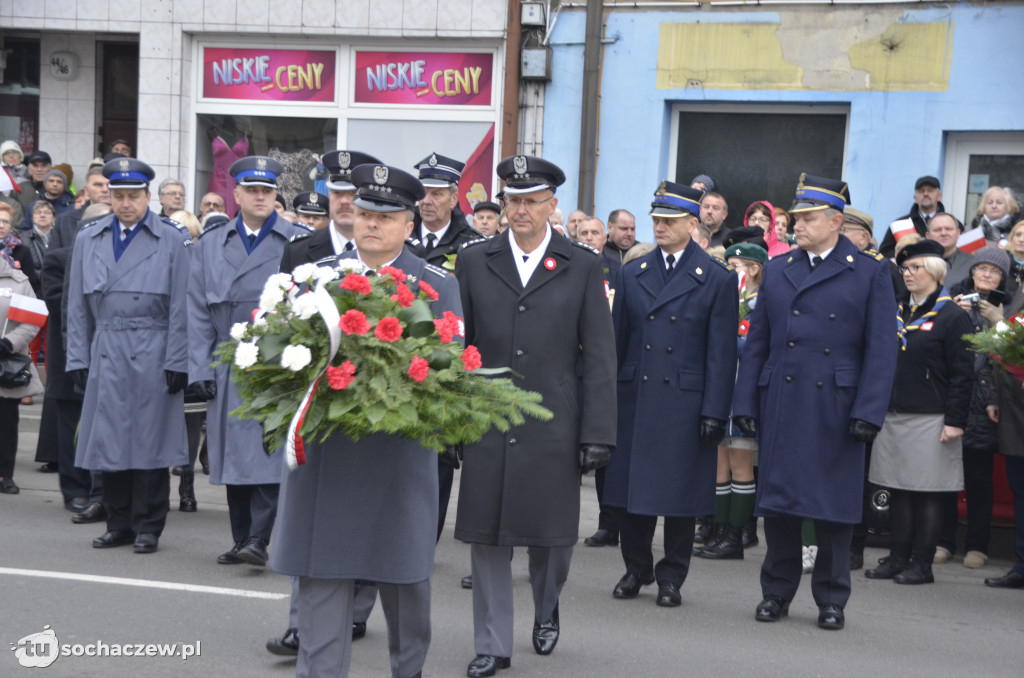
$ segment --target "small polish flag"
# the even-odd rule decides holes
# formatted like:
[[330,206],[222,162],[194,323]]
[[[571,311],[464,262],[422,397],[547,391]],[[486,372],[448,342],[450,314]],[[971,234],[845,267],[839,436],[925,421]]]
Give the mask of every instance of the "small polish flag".
[[7,316],[9,320],[33,325],[41,327],[47,323],[48,311],[44,301],[39,299],[14,293],[11,298],[10,307]]
[[890,225],[890,229],[897,243],[902,237],[916,232],[916,230],[913,222],[910,218],[893,221]]
[[960,235],[957,242],[957,248],[967,252],[974,252],[985,247],[986,243],[983,228],[979,226],[973,229],[968,230]]
[[14,191],[20,194],[21,190],[20,187],[16,184],[6,168],[0,168],[3,171],[0,171],[0,191]]

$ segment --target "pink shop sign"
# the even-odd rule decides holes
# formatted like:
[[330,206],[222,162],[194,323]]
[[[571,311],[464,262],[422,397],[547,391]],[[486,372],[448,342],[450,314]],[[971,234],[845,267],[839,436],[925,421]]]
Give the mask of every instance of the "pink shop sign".
[[354,88],[354,102],[368,104],[490,106],[492,95],[493,59],[492,53],[400,52],[371,52],[357,51],[355,59]]
[[213,48],[205,48],[204,53],[203,78],[203,97],[207,98],[274,102],[278,101],[333,102],[335,98],[335,76],[336,54],[332,51]]

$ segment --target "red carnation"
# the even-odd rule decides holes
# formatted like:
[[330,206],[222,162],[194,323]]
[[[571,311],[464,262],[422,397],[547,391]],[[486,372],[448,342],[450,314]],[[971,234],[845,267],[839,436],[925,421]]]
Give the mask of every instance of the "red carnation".
[[403,331],[400,323],[397,318],[388,316],[381,319],[377,324],[374,331],[375,336],[379,339],[389,342],[396,342],[401,336]]
[[738,336],[745,336],[748,334],[750,327],[750,323],[746,318],[740,321],[738,329]]
[[418,356],[414,356],[407,372],[408,376],[417,382],[421,382],[425,380],[429,372],[429,365],[428,361]]
[[354,378],[355,368],[351,361],[347,360],[339,367],[327,366],[327,377],[330,388],[336,390],[342,390],[347,388]]
[[339,326],[345,334],[351,335],[352,334],[362,335],[367,333],[370,329],[370,325],[364,313],[358,310],[353,309],[346,312],[341,318],[339,322]]
[[409,307],[415,299],[415,296],[406,284],[400,283],[397,286],[397,294],[393,295],[390,297],[392,301],[397,301],[401,307]]
[[439,296],[435,289],[430,285],[423,281],[419,281],[419,289],[429,298],[434,301],[438,300]]
[[380,268],[378,272],[381,275],[390,275],[393,280],[397,283],[405,283],[407,276],[401,269],[399,269],[389,265]]
[[482,367],[482,360],[481,355],[476,347],[472,345],[468,345],[460,356],[466,371],[472,371]]
[[461,319],[450,311],[445,311],[442,318],[434,319],[435,327],[443,343],[451,342],[456,334],[462,335],[461,327]]
[[364,275],[360,274],[350,273],[343,280],[339,285],[341,289],[354,291],[366,295],[372,293],[372,285],[369,279]]

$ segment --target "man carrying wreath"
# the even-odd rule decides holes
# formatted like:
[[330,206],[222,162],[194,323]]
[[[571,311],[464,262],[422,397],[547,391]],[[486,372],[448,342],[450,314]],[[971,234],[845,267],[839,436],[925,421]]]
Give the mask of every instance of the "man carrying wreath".
[[[421,675],[430,640],[430,578],[433,566],[438,512],[438,481],[436,453],[398,435],[374,434],[356,442],[339,432],[321,444],[308,437],[304,447],[306,463],[294,471],[285,471],[281,482],[277,544],[269,564],[279,572],[298,577],[298,634],[300,641],[296,675],[300,677],[348,676],[351,654],[354,592],[356,580],[376,581],[387,623],[392,676],[403,678]],[[446,311],[462,316],[458,284],[453,276],[406,251],[403,247],[413,228],[413,208],[426,191],[416,178],[396,168],[368,163],[352,170],[352,183],[356,186],[354,234],[357,249],[319,262],[333,265],[346,258],[359,261],[373,272],[387,265],[404,272],[414,294],[419,281],[427,282],[439,296],[431,305],[432,314],[440,318]],[[333,373],[337,386],[344,387],[351,375]]]

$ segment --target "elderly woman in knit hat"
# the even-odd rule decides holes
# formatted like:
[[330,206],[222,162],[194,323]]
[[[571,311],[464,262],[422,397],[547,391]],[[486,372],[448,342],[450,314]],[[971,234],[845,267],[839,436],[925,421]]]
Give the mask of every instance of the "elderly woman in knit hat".
[[13,140],[5,140],[0,146],[0,162],[2,162],[3,169],[7,170],[13,181],[16,184],[29,180],[28,168],[23,164],[24,154],[19,144]]
[[899,308],[900,334],[904,343],[899,353],[888,413],[874,443],[869,472],[870,482],[890,489],[890,523],[893,539],[889,557],[880,561],[878,567],[864,572],[868,579],[892,579],[899,584],[922,584],[934,582],[932,564],[944,519],[944,507],[949,493],[957,492],[963,487],[962,437],[967,424],[972,385],[972,354],[962,336],[973,331],[968,314],[953,301],[943,284],[947,270],[943,246],[934,240],[920,240],[901,249],[896,258],[910,295]]

